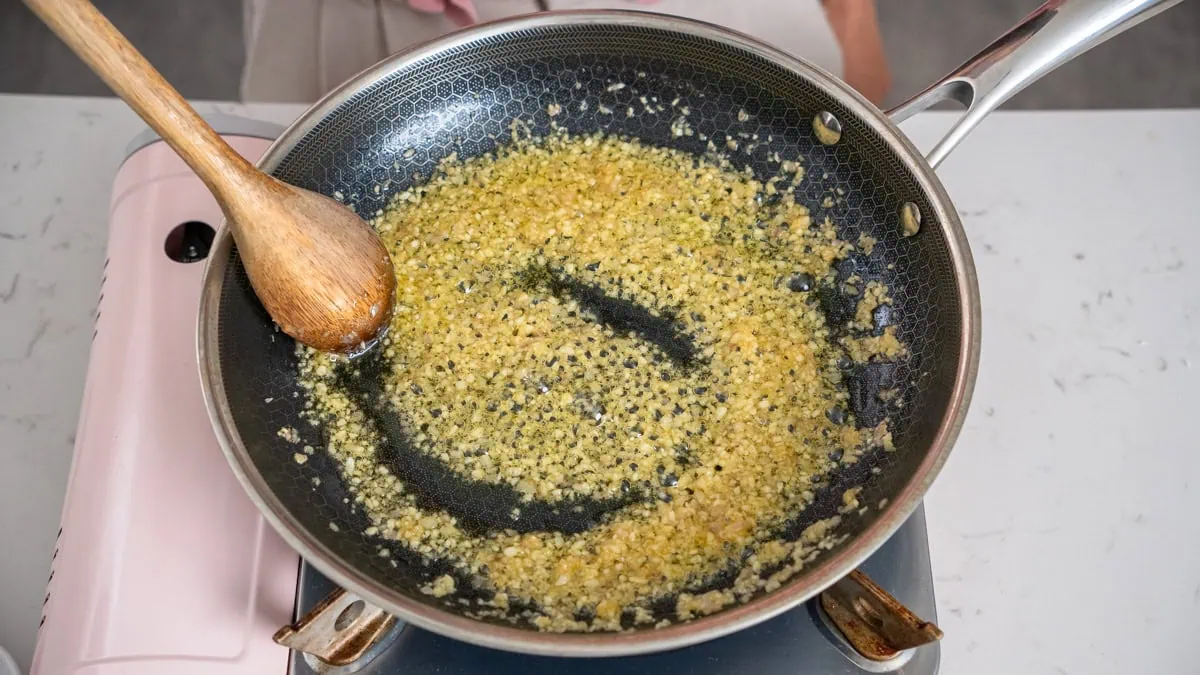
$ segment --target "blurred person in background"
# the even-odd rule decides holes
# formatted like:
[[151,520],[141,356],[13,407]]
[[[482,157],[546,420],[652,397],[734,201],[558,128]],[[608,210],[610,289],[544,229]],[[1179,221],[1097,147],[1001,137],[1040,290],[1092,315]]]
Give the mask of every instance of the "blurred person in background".
[[243,0],[245,12],[246,64],[241,83],[242,100],[254,102],[313,102],[351,77],[393,53],[475,23],[541,11],[584,9],[641,9],[718,24],[762,40],[837,75],[877,105],[881,105],[891,80],[883,50],[874,0]]

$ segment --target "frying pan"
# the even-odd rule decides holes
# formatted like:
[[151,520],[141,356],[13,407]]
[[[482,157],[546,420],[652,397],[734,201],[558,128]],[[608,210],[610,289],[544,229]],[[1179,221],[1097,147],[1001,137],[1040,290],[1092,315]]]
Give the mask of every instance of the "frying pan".
[[[434,174],[438,161],[453,152],[464,158],[494,151],[516,117],[546,134],[548,103],[564,104],[555,122],[575,133],[602,131],[702,155],[706,138],[748,131],[770,140],[751,153],[731,153],[731,161],[765,178],[775,172],[766,159],[772,153],[803,157],[807,171],[797,193],[818,222],[828,215],[846,242],[866,233],[879,241],[870,255],[855,253],[837,266],[837,275],[885,283],[894,301],[888,318],[910,353],[904,360],[858,366],[846,374],[854,423],[870,427],[887,415],[897,451],[872,453],[824,478],[815,502],[795,516],[793,532],[836,513],[844,489],[861,486],[861,503],[885,506],[845,520],[838,531],[847,537],[780,588],[709,616],[659,629],[639,628],[610,633],[543,633],[524,624],[469,618],[461,604],[420,593],[418,588],[451,568],[401,550],[385,560],[376,553],[386,542],[364,533],[369,521],[355,503],[333,460],[319,451],[304,465],[292,461],[294,447],[276,433],[285,426],[305,430],[305,443],[321,445],[301,416],[295,344],[275,329],[252,292],[228,231],[221,229],[206,271],[198,338],[203,387],[218,439],[239,479],[272,525],[304,558],[340,585],[399,618],[446,635],[486,646],[531,653],[582,656],[626,655],[676,648],[730,633],[795,607],[850,573],[891,535],[917,506],[945,460],[963,422],[976,375],[980,345],[980,305],[973,263],[958,215],[933,169],[984,116],[1029,83],[1093,45],[1175,4],[1180,0],[1066,0],[1047,3],[961,68],[887,115],[835,78],[778,50],[716,26],[635,11],[539,14],[478,26],[396,55],[354,78],[310,109],[280,137],[259,165],[288,183],[348,199],[361,214],[385,208],[388,196]],[[925,159],[896,127],[896,122],[947,98],[964,103],[968,111]],[[483,486],[448,484],[448,473],[426,460],[403,477],[453,515],[469,500],[474,514],[492,498]],[[673,136],[670,115],[603,115],[597,103],[622,111],[642,95],[687,105],[695,136]],[[823,306],[834,326],[845,309],[836,298]],[[823,207],[821,196],[842,189],[846,199]],[[887,406],[875,394],[885,387],[899,392]],[[543,523],[543,527],[586,528],[585,522]],[[501,490],[492,507],[505,514],[509,507]],[[636,83],[614,92],[612,81]],[[746,110],[755,129],[737,119]],[[385,195],[371,188],[391,181]]]

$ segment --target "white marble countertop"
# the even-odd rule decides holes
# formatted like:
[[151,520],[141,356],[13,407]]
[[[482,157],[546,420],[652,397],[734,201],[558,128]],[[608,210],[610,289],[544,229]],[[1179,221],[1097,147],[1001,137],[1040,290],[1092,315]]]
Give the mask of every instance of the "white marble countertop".
[[[1196,672],[1193,643],[1200,631],[1200,442],[1192,418],[1200,402],[1200,219],[1193,195],[1200,178],[1200,111],[1000,113],[987,120],[939,170],[963,215],[976,258],[984,305],[983,357],[974,403],[953,457],[926,501],[944,650],[942,673],[1050,675]],[[0,509],[0,643],[28,667],[70,459],[88,352],[91,322],[104,256],[109,189],[125,145],[143,125],[115,100],[0,96]],[[299,107],[210,104],[198,107],[286,123],[299,113]],[[905,125],[920,146],[929,147],[952,117],[944,113],[922,115]]]

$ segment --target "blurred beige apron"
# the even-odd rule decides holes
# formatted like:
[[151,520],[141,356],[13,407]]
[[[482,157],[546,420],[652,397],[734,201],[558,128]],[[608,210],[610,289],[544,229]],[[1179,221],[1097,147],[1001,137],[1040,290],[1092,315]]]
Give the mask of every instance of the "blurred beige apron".
[[[414,10],[406,0],[243,0],[245,11],[246,62],[241,84],[242,99],[253,102],[312,102],[352,76],[397,51],[458,29],[467,21],[460,12],[430,13]],[[842,71],[841,52],[818,0],[662,0],[648,5],[629,0],[546,0],[547,9],[641,9],[688,17],[728,27],[779,47],[840,76]],[[538,0],[473,0],[475,19],[480,22],[539,11]]]

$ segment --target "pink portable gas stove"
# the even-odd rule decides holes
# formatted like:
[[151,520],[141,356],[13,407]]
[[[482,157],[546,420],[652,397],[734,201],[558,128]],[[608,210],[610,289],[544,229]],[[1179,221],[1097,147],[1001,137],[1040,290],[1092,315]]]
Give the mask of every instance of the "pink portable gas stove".
[[[813,603],[734,635],[675,652],[617,659],[571,660],[513,654],[468,645],[402,623],[362,659],[338,669],[307,656],[301,658],[273,642],[273,633],[321,600],[334,587],[277,537],[240,487],[215,441],[201,395],[194,343],[203,264],[222,213],[201,182],[163,142],[149,132],[134,140],[116,177],[110,212],[110,233],[74,459],[32,670],[33,675],[247,675],[331,673],[572,673],[853,673],[898,671],[919,675],[936,674],[940,654],[936,643],[909,650],[883,663],[862,658],[828,627]],[[923,509],[863,566],[895,598],[921,616],[936,621]],[[280,129],[241,118],[215,117],[209,121],[242,155],[257,160]]]

